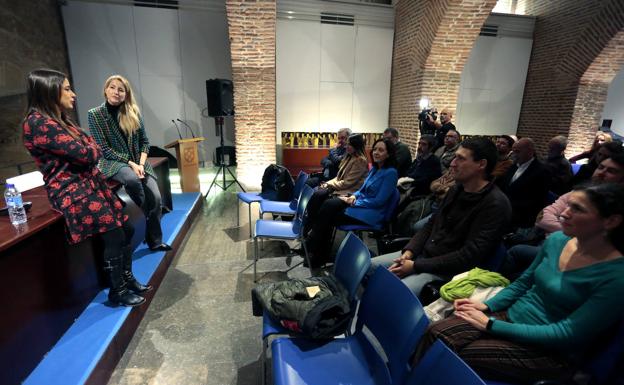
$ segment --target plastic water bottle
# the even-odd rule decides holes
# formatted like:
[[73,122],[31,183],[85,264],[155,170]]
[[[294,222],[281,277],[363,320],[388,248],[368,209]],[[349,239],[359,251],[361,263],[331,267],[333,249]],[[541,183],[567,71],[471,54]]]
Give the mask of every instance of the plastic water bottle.
[[11,223],[15,226],[19,226],[27,221],[27,216],[23,204],[21,193],[17,190],[13,184],[6,184],[6,189],[4,195],[10,218]]

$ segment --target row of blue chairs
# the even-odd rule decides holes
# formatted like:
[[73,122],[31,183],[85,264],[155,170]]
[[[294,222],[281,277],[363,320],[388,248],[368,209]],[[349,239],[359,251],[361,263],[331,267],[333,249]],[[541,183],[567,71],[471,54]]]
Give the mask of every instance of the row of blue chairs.
[[[369,279],[361,297],[355,321],[355,332],[327,341],[319,341],[302,338],[276,338],[271,344],[273,376],[275,385],[300,384],[375,384],[435,385],[485,385],[478,375],[440,341],[436,342],[412,370],[409,363],[415,347],[426,329],[428,322],[421,304],[411,291],[395,276],[386,269],[377,268]],[[334,272],[347,271],[352,268],[345,261],[350,261],[350,247],[358,246],[351,232],[342,244]],[[346,279],[350,284],[351,293],[355,293],[353,283],[358,279],[348,275]],[[366,247],[361,244],[359,258],[365,253]],[[366,265],[361,263],[360,268]]]

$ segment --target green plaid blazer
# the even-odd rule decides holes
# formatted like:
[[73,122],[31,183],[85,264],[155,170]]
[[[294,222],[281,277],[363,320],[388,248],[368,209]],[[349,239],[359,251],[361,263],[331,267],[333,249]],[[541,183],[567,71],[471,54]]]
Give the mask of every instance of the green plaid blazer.
[[[139,164],[141,152],[148,153],[150,145],[146,134],[142,117],[140,117],[140,127],[131,135],[127,139],[121,130],[118,122],[108,111],[104,102],[103,104],[88,111],[88,123],[91,134],[102,150],[103,156],[98,163],[98,167],[107,178],[114,176],[122,167],[128,167],[128,161],[132,161]],[[156,179],[155,173],[149,162],[146,162],[144,166],[145,172]]]

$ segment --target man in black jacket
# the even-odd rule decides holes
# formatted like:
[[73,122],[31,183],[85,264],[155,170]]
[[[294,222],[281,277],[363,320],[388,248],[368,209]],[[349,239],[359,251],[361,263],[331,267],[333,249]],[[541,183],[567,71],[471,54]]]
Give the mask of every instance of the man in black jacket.
[[514,143],[512,150],[512,156],[514,160],[514,164],[509,168],[504,176],[497,180],[497,184],[507,196],[512,206],[512,219],[511,223],[512,229],[525,228],[533,227],[537,215],[546,205],[546,201],[549,185],[549,174],[546,168],[535,156],[535,145],[532,139],[528,138],[523,138]]
[[455,176],[457,185],[449,191],[440,208],[423,229],[415,234],[405,248],[400,252],[387,254],[373,259],[374,265],[386,266],[394,273],[418,296],[424,284],[437,279],[449,279],[454,275],[469,270],[478,265],[494,254],[510,221],[511,207],[508,199],[490,180],[491,173],[495,166],[497,157],[496,147],[489,139],[482,137],[475,137],[462,142],[450,167]]

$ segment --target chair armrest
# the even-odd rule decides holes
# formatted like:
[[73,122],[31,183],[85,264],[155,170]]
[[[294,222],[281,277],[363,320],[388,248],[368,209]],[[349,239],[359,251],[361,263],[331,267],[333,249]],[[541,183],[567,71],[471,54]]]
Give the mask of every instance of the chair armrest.
[[381,255],[394,252],[402,250],[412,238],[408,237],[401,237],[397,235],[393,234],[389,234],[382,237],[379,241],[378,247],[380,256]]

